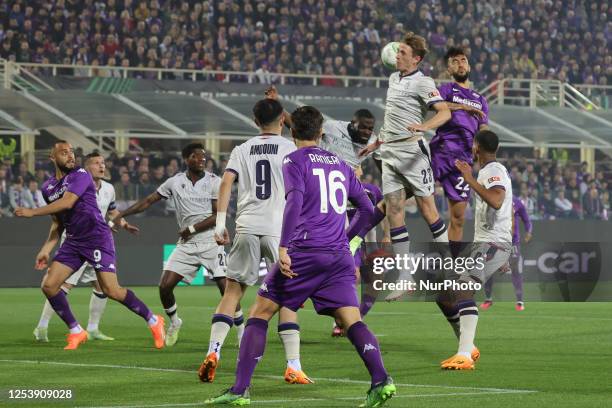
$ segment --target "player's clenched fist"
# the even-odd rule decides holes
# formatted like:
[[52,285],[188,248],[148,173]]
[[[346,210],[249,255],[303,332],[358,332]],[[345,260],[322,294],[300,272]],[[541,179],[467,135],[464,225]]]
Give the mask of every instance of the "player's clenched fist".
[[21,207],[17,207],[19,208],[16,208],[14,214],[18,217],[22,217],[29,218],[33,216],[33,211],[30,209]]

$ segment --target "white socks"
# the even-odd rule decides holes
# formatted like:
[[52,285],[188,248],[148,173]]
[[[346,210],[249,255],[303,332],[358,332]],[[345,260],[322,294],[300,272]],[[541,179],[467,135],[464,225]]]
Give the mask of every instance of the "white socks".
[[87,329],[87,331],[91,331],[98,330],[99,323],[102,315],[104,312],[108,299],[108,298],[104,293],[93,290],[90,300],[89,309],[89,319]]

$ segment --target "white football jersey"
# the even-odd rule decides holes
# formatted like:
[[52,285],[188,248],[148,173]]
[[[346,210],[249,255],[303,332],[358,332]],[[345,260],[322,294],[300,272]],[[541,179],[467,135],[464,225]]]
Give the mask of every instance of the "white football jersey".
[[253,138],[233,149],[225,171],[236,173],[238,181],[238,191],[236,225],[236,232],[240,233],[280,237],[285,203],[285,195],[282,168],[283,160],[286,155],[296,150],[295,144],[282,136],[272,135],[260,135]]
[[401,77],[399,71],[391,74],[386,98],[384,122],[380,132],[382,141],[387,142],[416,136],[406,129],[409,124],[419,124],[423,123],[429,109],[433,104],[443,101],[433,79],[424,75],[421,71],[417,71],[412,74]]
[[512,194],[512,184],[506,168],[500,162],[489,162],[481,168],[478,174],[477,181],[487,189],[494,187],[501,187],[505,189],[505,197],[502,205],[500,209],[496,210],[488,205],[478,194],[475,194],[476,205],[475,206],[475,233],[474,242],[499,243],[512,243],[512,217],[513,213]]
[[[217,200],[221,178],[209,172],[205,172],[203,177],[194,184],[188,177],[186,172],[181,172],[169,178],[156,190],[163,198],[171,200],[174,206],[178,225],[181,230],[204,220],[212,215],[212,201]],[[210,242],[214,240],[214,227],[191,236],[188,242]]]
[[[115,190],[113,185],[103,180],[101,180],[100,188],[96,190],[96,197],[97,205],[103,217],[106,219],[107,211],[116,209],[115,200]],[[62,244],[66,237],[66,231],[64,230],[62,237]]]
[[367,144],[358,143],[353,141],[348,130],[348,126],[352,122],[331,120],[326,120],[323,124],[323,136],[321,140],[320,147],[323,149],[333,153],[348,164],[354,169],[358,167],[367,156],[359,158],[358,154],[366,145],[375,141],[377,137],[373,133]]

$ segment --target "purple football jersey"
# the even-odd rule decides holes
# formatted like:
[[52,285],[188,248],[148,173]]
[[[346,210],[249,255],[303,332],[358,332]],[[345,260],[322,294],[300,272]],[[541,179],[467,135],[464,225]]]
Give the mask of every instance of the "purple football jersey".
[[445,101],[458,104],[470,106],[483,111],[486,116],[482,119],[476,116],[463,110],[458,110],[452,111],[452,116],[450,120],[438,128],[435,135],[432,139],[430,144],[431,150],[458,151],[466,153],[471,156],[471,151],[474,137],[481,125],[488,123],[488,105],[485,97],[470,89],[464,88],[453,82],[444,84],[439,87],[440,94]]
[[527,233],[532,233],[533,226],[526,209],[519,197],[513,195],[513,234],[512,243],[516,245],[520,244],[520,236],[519,219],[522,220],[525,229]]
[[67,190],[79,197],[72,208],[57,214],[65,229],[68,240],[77,239],[81,243],[89,242],[94,243],[112,241],[112,235],[97,205],[95,184],[90,174],[84,168],[75,168],[59,180],[53,176],[45,182],[41,189],[46,202],[51,203],[61,198]]
[[307,147],[296,150],[285,157],[283,168],[283,173],[286,195],[295,190],[303,192],[303,202],[294,233],[291,237],[281,237],[281,246],[288,244],[289,249],[315,249],[325,251],[335,251],[341,249],[348,249],[348,240],[345,228],[347,204],[350,199],[353,203],[358,199],[367,198],[362,185],[357,178],[350,166],[333,154],[318,147]]

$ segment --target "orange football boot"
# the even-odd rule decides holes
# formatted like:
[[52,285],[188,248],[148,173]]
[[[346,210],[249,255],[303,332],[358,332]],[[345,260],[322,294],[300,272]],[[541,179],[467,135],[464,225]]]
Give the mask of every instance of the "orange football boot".
[[80,344],[86,342],[88,339],[88,333],[84,330],[80,331],[82,332],[71,334],[69,333],[67,336],[67,346],[64,347],[64,350],[76,350]]
[[471,358],[467,358],[460,355],[456,355],[446,360],[441,364],[441,368],[445,370],[474,370],[475,366],[474,362]]
[[149,326],[154,339],[155,348],[160,349],[164,347],[165,341],[165,322],[163,317],[159,315],[155,315],[157,319],[157,323],[153,326]]
[[212,352],[208,354],[204,361],[201,365],[198,371],[198,375],[200,379],[200,381],[205,382],[213,382],[215,377],[215,372],[218,365],[218,358],[216,352]]
[[[471,355],[472,361],[475,363],[479,360],[480,356],[480,352],[478,348],[476,347],[475,346],[472,350]],[[453,356],[441,362],[441,366],[451,361],[455,356]]]
[[284,377],[285,381],[290,384],[310,384],[314,383],[303,371],[299,370],[299,371],[289,367],[287,367]]

